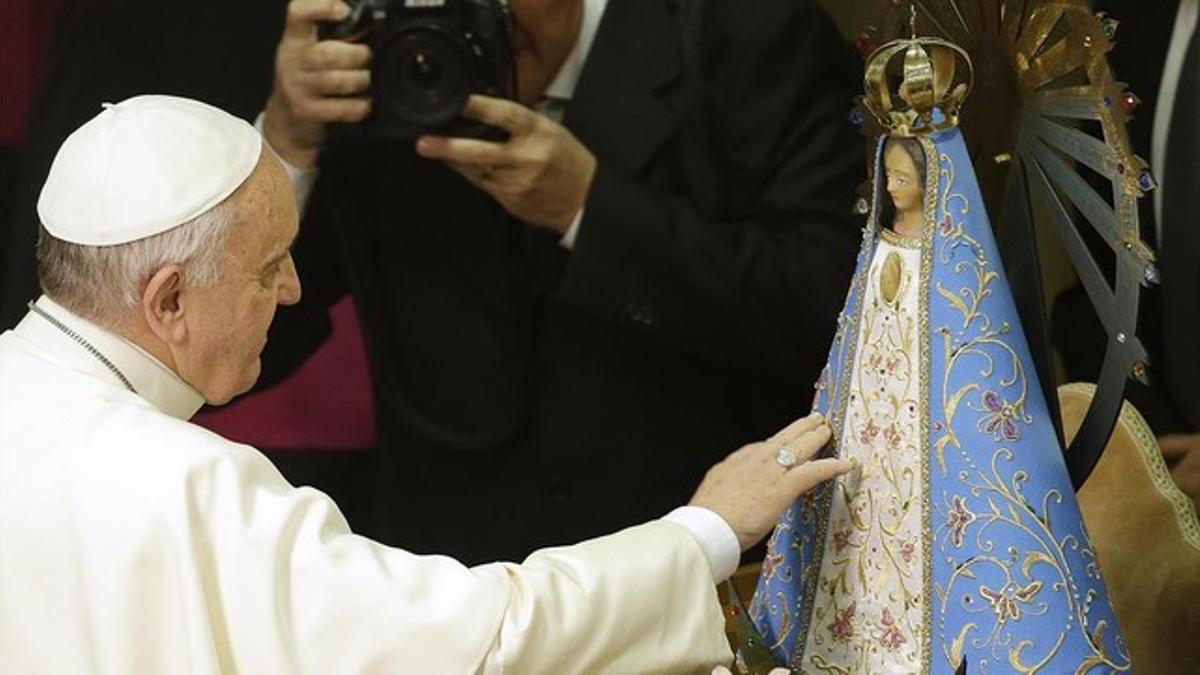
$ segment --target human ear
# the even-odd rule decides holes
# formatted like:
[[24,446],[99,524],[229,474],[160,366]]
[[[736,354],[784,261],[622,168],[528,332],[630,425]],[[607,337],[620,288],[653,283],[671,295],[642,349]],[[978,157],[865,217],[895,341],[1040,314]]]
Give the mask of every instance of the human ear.
[[187,327],[184,317],[184,304],[180,301],[183,290],[183,274],[182,267],[176,263],[160,268],[146,283],[141,296],[141,306],[144,320],[152,332],[165,343],[178,344],[187,338]]

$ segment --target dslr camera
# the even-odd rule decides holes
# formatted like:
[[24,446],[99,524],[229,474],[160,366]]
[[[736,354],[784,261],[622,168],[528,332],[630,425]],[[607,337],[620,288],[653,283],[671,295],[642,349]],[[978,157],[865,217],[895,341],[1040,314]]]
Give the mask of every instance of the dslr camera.
[[331,140],[381,140],[410,141],[425,133],[502,140],[506,132],[460,116],[469,96],[474,93],[511,99],[516,92],[514,57],[510,38],[511,18],[503,0],[345,0],[352,12],[341,22],[324,22],[318,26],[318,38],[358,41],[368,45],[372,52],[371,82],[372,112],[364,122],[331,128]]

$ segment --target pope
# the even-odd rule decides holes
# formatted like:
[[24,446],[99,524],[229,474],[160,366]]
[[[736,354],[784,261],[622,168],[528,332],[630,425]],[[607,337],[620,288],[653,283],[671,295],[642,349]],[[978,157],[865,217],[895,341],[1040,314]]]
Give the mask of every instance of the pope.
[[352,534],[335,504],[314,489],[290,486],[262,454],[187,422],[203,403],[222,404],[253,386],[275,309],[301,300],[301,286],[289,251],[298,234],[298,217],[288,176],[252,126],[204,103],[170,96],[139,96],[106,108],[71,135],[59,149],[39,199],[38,269],[43,293],[17,327],[0,335],[0,672],[13,673],[661,672],[706,670],[730,660],[714,585],[733,573],[741,551],[759,541],[796,497],[850,468],[845,460],[811,459],[830,437],[820,416],[801,419],[770,439],[739,449],[709,471],[690,503],[655,521],[572,546],[538,551],[519,564],[498,563],[468,568],[446,557],[413,555]]

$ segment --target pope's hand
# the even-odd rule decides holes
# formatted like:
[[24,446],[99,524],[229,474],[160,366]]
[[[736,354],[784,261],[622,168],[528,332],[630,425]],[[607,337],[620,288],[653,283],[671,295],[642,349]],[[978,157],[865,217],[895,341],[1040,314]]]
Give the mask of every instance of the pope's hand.
[[288,6],[285,28],[276,52],[274,86],[265,110],[264,134],[271,147],[290,163],[300,168],[308,168],[315,165],[326,124],[330,122],[358,122],[370,113],[371,101],[367,93],[370,83],[370,49],[365,45],[335,40],[317,41],[316,22],[342,20],[349,14],[349,7],[339,0],[292,0]]
[[[813,414],[790,425],[765,442],[748,445],[735,452],[709,470],[690,503],[716,512],[732,527],[743,550],[750,548],[766,536],[781,515],[798,497],[824,481],[848,472],[852,466],[848,460],[828,458],[812,460],[813,456],[830,440],[831,431],[819,415]],[[795,462],[789,469],[780,463],[780,454]]]
[[565,234],[584,205],[596,168],[596,159],[589,150],[564,127],[516,102],[476,95],[470,98],[463,112],[463,116],[507,131],[511,137],[504,143],[476,139],[427,136],[418,139],[416,150],[424,157],[442,160],[477,187],[491,195],[510,213],[524,222]]

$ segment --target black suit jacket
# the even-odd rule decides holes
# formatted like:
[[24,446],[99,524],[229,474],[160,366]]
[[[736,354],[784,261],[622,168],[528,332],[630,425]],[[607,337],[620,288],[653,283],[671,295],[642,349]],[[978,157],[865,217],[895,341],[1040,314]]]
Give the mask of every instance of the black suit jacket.
[[[306,219],[298,262],[302,278],[324,298],[337,295],[319,287],[338,249],[364,327],[383,439],[376,453],[381,537],[419,551],[452,553],[468,561],[518,557],[537,547],[600,534],[662,514],[687,500],[708,466],[746,442],[762,438],[807,410],[851,272],[859,228],[849,215],[864,156],[858,134],[847,121],[859,68],[826,16],[813,3],[794,0],[711,0],[682,6],[674,0],[611,0],[564,122],[599,159],[574,251],[567,252],[554,237],[517,222],[451,171],[414,155],[408,146],[328,147]],[[306,319],[301,311],[282,313],[277,334]]]

